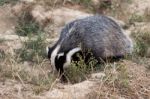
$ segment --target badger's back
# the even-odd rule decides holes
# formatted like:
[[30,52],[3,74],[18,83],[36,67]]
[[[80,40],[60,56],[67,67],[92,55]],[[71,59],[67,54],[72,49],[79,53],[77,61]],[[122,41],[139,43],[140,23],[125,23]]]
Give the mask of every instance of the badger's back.
[[59,41],[61,42],[61,45],[60,52],[64,52],[76,47],[79,46],[81,47],[84,52],[85,50],[85,52],[90,50],[96,58],[102,58],[118,56],[122,56],[132,52],[132,42],[123,32],[120,26],[113,20],[105,16],[91,16],[86,18],[77,20],[74,21],[65,26],[66,27],[62,30]]

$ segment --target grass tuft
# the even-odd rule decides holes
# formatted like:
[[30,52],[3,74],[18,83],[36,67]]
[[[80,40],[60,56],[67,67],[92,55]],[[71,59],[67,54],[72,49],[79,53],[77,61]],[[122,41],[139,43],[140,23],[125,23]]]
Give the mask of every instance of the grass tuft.
[[134,24],[134,22],[143,22],[144,20],[144,16],[136,14],[132,14],[130,18],[129,19],[129,24]]
[[4,6],[2,5],[7,4],[9,3],[14,4],[18,1],[20,0],[0,0],[0,6]]
[[17,55],[19,55],[20,61],[23,61],[21,62],[25,61],[29,61],[37,63],[39,63],[44,59],[46,55],[46,51],[45,50],[46,46],[45,37],[40,34],[39,33],[37,37],[33,39],[29,37],[29,40],[25,42],[24,43],[24,47],[18,50],[16,50]]
[[134,55],[137,55],[143,57],[150,56],[146,54],[149,54],[147,53],[149,48],[150,48],[150,33],[148,32],[143,32],[137,31],[139,32],[132,33],[132,35],[134,39],[136,44],[134,50]]
[[87,7],[90,6],[92,0],[72,0],[73,2],[79,4],[83,5]]
[[114,63],[112,64],[107,64],[106,68],[105,69],[106,78],[105,76],[104,81],[106,80],[107,82],[107,84],[112,85],[114,84],[116,88],[117,87],[122,86],[120,87],[124,88],[128,87],[129,83],[129,78],[127,70],[125,65],[120,63]]
[[84,80],[86,80],[91,73],[94,72],[94,68],[95,69],[97,64],[97,60],[93,58],[90,58],[88,63],[86,64],[83,58],[82,59],[80,55],[79,57],[80,61],[74,61],[71,63],[71,67],[70,65],[68,69],[67,67],[65,74],[69,81],[69,82],[74,83],[78,83]]
[[18,17],[18,25],[16,27],[16,34],[20,36],[37,35],[39,32],[43,32],[41,28],[38,23],[36,23],[28,11],[24,11],[20,17]]

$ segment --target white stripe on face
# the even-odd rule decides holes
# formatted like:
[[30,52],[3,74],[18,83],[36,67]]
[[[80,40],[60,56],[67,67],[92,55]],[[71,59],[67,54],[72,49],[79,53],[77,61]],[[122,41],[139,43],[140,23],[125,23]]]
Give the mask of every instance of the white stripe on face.
[[66,60],[66,62],[63,67],[66,68],[71,64],[72,56],[77,52],[81,50],[81,49],[82,48],[79,47],[75,48],[71,50],[67,53]]
[[51,63],[53,71],[56,71],[55,64],[55,59],[60,48],[60,45],[57,45],[55,49],[53,51],[51,55],[51,60],[50,58],[51,62]]
[[61,56],[64,56],[64,53],[59,53],[57,56],[58,60]]

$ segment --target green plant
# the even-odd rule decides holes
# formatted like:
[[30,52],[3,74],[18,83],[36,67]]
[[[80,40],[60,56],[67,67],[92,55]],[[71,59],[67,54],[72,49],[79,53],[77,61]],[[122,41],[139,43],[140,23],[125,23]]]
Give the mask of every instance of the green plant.
[[135,43],[134,51],[134,55],[138,55],[143,57],[146,56],[147,56],[148,47],[149,49],[150,47],[150,33],[149,32],[145,32],[137,31],[139,32],[132,33],[132,35],[134,39],[136,44]]
[[37,35],[40,31],[41,34],[43,32],[42,29],[37,22],[36,23],[30,14],[28,10],[29,10],[31,9],[27,9],[27,11],[22,12],[21,16],[18,17],[18,25],[16,27],[16,34],[20,36]]
[[88,78],[88,75],[93,72],[97,63],[97,60],[92,57],[90,58],[88,63],[86,65],[84,59],[80,56],[78,56],[80,60],[81,61],[72,61],[71,66],[69,66],[66,70],[65,75],[71,83],[77,83],[82,81]]
[[131,24],[134,24],[134,22],[143,22],[144,20],[144,16],[139,15],[134,13],[134,15],[133,13],[129,19],[129,23]]
[[0,44],[4,42],[5,40],[6,39],[1,39],[0,37]]
[[107,84],[112,85],[114,84],[115,86],[114,87],[122,86],[121,87],[123,88],[128,87],[129,82],[129,78],[127,70],[125,65],[120,63],[112,63],[114,64],[110,63],[112,64],[107,64],[105,70],[106,77],[104,78],[104,82],[105,80]]
[[25,42],[24,43],[24,47],[22,49],[16,50],[17,55],[19,54],[20,61],[30,61],[38,63],[40,62],[45,58],[46,54],[45,50],[46,46],[45,37],[40,34],[39,33],[37,37],[33,39],[34,38],[29,37],[29,40]]
[[16,27],[17,32],[16,30],[17,35],[21,36],[25,36],[33,34],[37,34],[38,31],[39,33],[39,28],[40,28],[38,24],[33,21],[29,21],[31,22],[21,22],[20,21],[19,26]]
[[0,0],[0,6],[4,5],[5,4],[11,3],[15,3],[20,0]]

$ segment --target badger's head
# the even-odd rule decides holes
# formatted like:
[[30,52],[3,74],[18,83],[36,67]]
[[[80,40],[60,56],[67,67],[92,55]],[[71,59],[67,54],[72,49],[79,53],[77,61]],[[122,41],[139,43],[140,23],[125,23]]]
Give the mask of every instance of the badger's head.
[[53,70],[53,71],[57,71],[56,70],[60,72],[61,74],[64,70],[64,68],[66,68],[70,65],[72,60],[76,60],[75,57],[76,59],[76,54],[79,53],[81,53],[81,48],[77,47],[65,52],[59,52],[60,48],[59,44],[58,47],[57,45],[54,49],[53,47],[51,48],[48,47],[47,50],[48,58],[50,59]]

